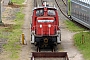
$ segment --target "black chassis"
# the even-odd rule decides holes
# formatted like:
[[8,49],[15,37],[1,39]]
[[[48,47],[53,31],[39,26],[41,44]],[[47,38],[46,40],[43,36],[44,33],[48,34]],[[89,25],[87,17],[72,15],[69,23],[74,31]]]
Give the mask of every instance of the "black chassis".
[[40,37],[35,37],[35,46],[37,46],[39,48],[48,48],[46,47],[54,48],[57,44],[57,36],[44,36]]

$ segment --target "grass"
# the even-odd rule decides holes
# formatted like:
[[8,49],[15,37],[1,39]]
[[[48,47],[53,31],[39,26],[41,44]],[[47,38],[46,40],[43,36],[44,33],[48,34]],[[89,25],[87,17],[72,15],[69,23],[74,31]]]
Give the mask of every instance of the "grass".
[[18,4],[22,4],[25,0],[10,0],[13,2]]
[[[6,57],[6,58],[10,58],[10,60],[17,60],[19,57],[20,47],[21,49],[20,41],[20,37],[22,33],[22,29],[21,29],[24,22],[24,14],[22,13],[22,9],[21,7],[21,11],[17,13],[16,14],[16,19],[12,21],[16,22],[15,23],[14,25],[11,25],[4,28],[5,27],[0,27],[1,28],[0,31],[0,38],[4,38],[7,42],[6,44],[3,44],[3,47],[6,52],[10,54],[6,54],[10,56]],[[16,3],[17,4],[21,4],[26,0],[11,0],[11,1]]]
[[[90,60],[90,32],[85,32],[83,33],[84,37],[83,39],[82,38],[82,32],[79,33],[74,35],[75,44],[84,56],[85,60]],[[84,43],[82,45],[82,40],[83,40],[84,40]]]
[[65,20],[64,22],[69,30],[71,31],[78,32],[76,31],[81,31],[85,30],[85,29],[78,26],[76,24],[69,20]]
[[[69,20],[66,20],[65,23],[69,30],[71,31],[78,32],[78,33],[74,35],[74,38],[73,36],[75,46],[77,47],[80,52],[81,50],[81,54],[82,53],[84,58],[86,59],[84,60],[90,60],[90,32],[86,31],[88,32],[82,32],[83,30],[87,30],[85,29],[80,27],[76,25],[76,24]],[[81,30],[81,31],[80,32],[80,30]]]
[[[22,34],[22,30],[21,27],[22,27],[24,21],[24,14],[21,13],[21,11],[17,13],[16,13],[16,19],[14,21],[16,24],[11,26],[11,29],[9,27],[7,29],[3,29],[3,31],[7,31],[7,32],[10,32],[10,34],[9,33],[8,40],[7,41],[8,43],[3,45],[4,49],[8,52],[10,52],[9,56],[10,55],[9,57],[11,58],[11,60],[17,60],[18,57],[20,57],[18,56],[21,47],[20,47],[20,43],[19,42],[20,42],[20,36]],[[12,30],[12,31],[11,31]]]

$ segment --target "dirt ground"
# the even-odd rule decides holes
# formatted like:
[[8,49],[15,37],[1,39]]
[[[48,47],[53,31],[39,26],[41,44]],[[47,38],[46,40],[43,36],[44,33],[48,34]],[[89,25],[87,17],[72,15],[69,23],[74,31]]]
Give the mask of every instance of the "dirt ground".
[[[31,55],[31,51],[32,52],[36,51],[36,48],[32,45],[30,43],[30,26],[32,13],[33,5],[33,0],[27,0],[26,5],[26,6],[23,12],[25,13],[25,19],[23,27],[23,32],[25,35],[25,45],[22,45],[21,51],[19,56],[21,57],[17,60],[30,60]],[[83,57],[83,56],[77,49],[74,45],[73,40],[73,35],[76,33],[71,32],[68,30],[63,22],[63,20],[67,19],[59,12],[60,14],[59,13],[60,19],[60,23],[61,27],[65,27],[63,28],[61,28],[61,41],[62,39],[61,45],[57,46],[60,48],[62,45],[62,50],[58,49],[59,53],[61,51],[63,51],[67,52],[70,60],[84,60]],[[1,60],[1,56],[2,57],[6,56],[5,57],[7,56],[5,55],[6,53],[2,53],[4,54],[0,55],[0,59]],[[6,60],[10,60],[8,59],[3,59]]]

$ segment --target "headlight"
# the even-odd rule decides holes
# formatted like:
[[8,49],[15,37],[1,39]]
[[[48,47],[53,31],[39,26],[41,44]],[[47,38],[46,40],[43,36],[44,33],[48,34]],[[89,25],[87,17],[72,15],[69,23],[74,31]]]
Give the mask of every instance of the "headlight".
[[42,25],[40,25],[40,28],[42,28]]
[[50,29],[51,25],[51,24],[49,24],[48,26]]

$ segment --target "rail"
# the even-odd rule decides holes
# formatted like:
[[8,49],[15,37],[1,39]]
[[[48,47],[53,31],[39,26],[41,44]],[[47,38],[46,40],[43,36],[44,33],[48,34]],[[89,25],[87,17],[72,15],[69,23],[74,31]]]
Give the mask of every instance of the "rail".
[[67,5],[64,0],[61,1],[63,2],[66,7]]

